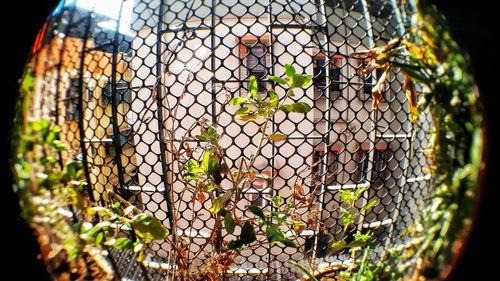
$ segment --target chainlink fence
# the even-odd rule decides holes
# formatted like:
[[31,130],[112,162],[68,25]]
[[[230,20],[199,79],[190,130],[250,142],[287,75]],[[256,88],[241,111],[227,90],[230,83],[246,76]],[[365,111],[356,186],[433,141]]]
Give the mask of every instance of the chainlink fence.
[[[294,100],[308,103],[314,109],[305,115],[277,114],[272,123],[273,129],[289,136],[285,141],[265,144],[253,168],[272,177],[272,182],[256,180],[245,188],[238,214],[243,215],[250,203],[272,212],[271,199],[279,194],[289,203],[295,185],[299,184],[306,194],[312,192],[317,194],[314,208],[297,210],[304,221],[313,216],[319,216],[322,223],[314,230],[302,231],[298,241],[318,263],[350,262],[349,252],[328,256],[327,247],[342,233],[340,191],[361,188],[365,190],[355,206],[360,208],[376,197],[379,202],[367,212],[361,212],[349,229],[350,238],[354,233],[371,230],[377,247],[386,248],[393,244],[418,216],[430,187],[429,160],[425,155],[432,123],[427,114],[422,114],[417,126],[412,125],[402,75],[396,71],[391,73],[377,110],[373,109],[371,92],[381,73],[363,74],[364,60],[351,58],[350,54],[386,44],[390,39],[403,36],[411,27],[412,1],[393,0],[124,0],[103,1],[62,1],[43,27],[34,45],[30,62],[35,72],[36,86],[31,99],[30,118],[50,118],[62,128],[60,138],[72,148],[60,156],[64,162],[81,156],[91,199],[97,204],[107,205],[110,201],[105,190],[112,190],[142,210],[151,213],[169,228],[175,223],[180,237],[192,239],[191,255],[197,255],[196,263],[201,265],[207,253],[201,250],[208,238],[215,221],[208,211],[212,200],[192,203],[193,192],[185,189],[178,166],[172,158],[171,141],[178,148],[181,138],[200,131],[200,119],[216,124],[231,169],[237,169],[242,158],[249,158],[258,143],[255,122],[242,123],[234,120],[235,107],[227,104],[229,98],[246,95],[251,74],[260,79],[260,88],[274,87],[280,97],[286,92],[266,78],[270,75],[284,76],[283,65],[290,63],[300,72],[314,75],[313,82],[307,89],[295,91]],[[300,275],[288,261],[304,259],[297,249],[275,244],[243,250],[226,276],[228,280],[292,280]],[[122,277],[136,280],[161,279],[174,260],[166,242],[151,245],[142,272],[130,253],[113,250],[111,255]],[[198,140],[191,138],[186,143],[192,148],[199,146]],[[229,180],[225,177],[220,186],[228,186]],[[173,199],[168,196],[171,189],[175,190]],[[170,132],[176,130],[175,139]]]

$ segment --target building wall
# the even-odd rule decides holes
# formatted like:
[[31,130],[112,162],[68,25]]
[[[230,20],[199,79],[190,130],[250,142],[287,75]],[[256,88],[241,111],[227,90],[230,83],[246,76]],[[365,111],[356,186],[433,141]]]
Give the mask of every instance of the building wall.
[[[187,24],[197,34],[183,43],[180,38],[191,34],[176,30],[179,26],[173,21],[162,36],[161,57],[157,57],[157,30],[146,27],[139,30],[133,42],[135,57],[130,61],[133,72],[132,86],[139,97],[132,105],[132,112],[148,121],[134,123],[134,131],[142,131],[135,139],[139,172],[139,186],[147,189],[142,198],[146,208],[161,214],[167,212],[160,160],[160,137],[168,143],[169,134],[159,131],[157,116],[153,114],[157,109],[157,88],[158,82],[165,86],[161,103],[163,116],[162,123],[165,129],[175,128],[177,138],[183,137],[194,124],[193,132],[197,133],[200,129],[195,124],[202,118],[217,119],[220,131],[225,133],[220,145],[226,148],[231,168],[238,167],[237,157],[251,155],[258,140],[256,123],[244,124],[232,119],[237,108],[226,104],[229,97],[246,95],[248,72],[244,65],[241,46],[249,37],[269,45],[268,54],[276,65],[268,64],[268,74],[284,76],[281,65],[292,63],[299,72],[313,74],[313,59],[320,55],[318,46],[331,50],[331,54],[340,57],[342,91],[340,96],[327,98],[315,92],[314,86],[301,90],[296,90],[294,99],[309,103],[314,109],[306,115],[277,113],[274,121],[276,130],[289,135],[289,140],[276,145],[266,144],[261,151],[262,156],[255,163],[255,170],[271,172],[275,176],[272,191],[256,191],[252,186],[248,191],[247,200],[241,200],[239,215],[256,196],[269,198],[279,193],[286,198],[290,198],[297,171],[314,164],[313,157],[315,149],[322,147],[342,147],[337,156],[338,167],[337,186],[324,187],[320,200],[325,201],[323,217],[327,225],[337,234],[338,218],[339,190],[353,188],[356,182],[352,176],[359,166],[357,154],[361,150],[374,151],[376,145],[382,145],[398,153],[398,157],[390,157],[392,172],[388,187],[380,186],[370,192],[372,197],[393,194],[385,199],[385,205],[380,204],[378,212],[362,219],[365,224],[381,221],[394,216],[394,207],[387,209],[386,205],[393,205],[402,179],[407,141],[390,143],[396,134],[405,134],[408,129],[408,117],[404,110],[398,117],[396,112],[403,110],[405,99],[401,89],[401,77],[391,73],[386,99],[382,101],[376,114],[372,109],[372,100],[365,95],[360,95],[364,88],[360,62],[347,57],[351,53],[367,49],[369,45],[366,32],[357,30],[345,39],[341,33],[335,33],[330,39],[312,29],[270,28],[265,19],[255,23],[255,17],[236,18],[227,17],[219,19],[213,29],[203,27],[211,22],[189,20]],[[208,210],[210,202],[188,206],[185,202],[191,202],[192,192],[183,192],[185,186],[181,181],[178,167],[172,164],[170,153],[166,152],[169,185],[176,191],[175,202],[184,202],[176,207],[182,210],[175,219],[185,235],[194,211],[196,215],[207,219],[195,221],[191,234],[206,239],[214,222]],[[363,22],[357,23],[354,18],[341,21],[343,28],[356,23],[363,26]],[[393,136],[388,139],[375,140],[375,126],[381,134]],[[161,61],[161,80],[157,79],[157,60]],[[282,97],[285,90],[277,88],[277,93]],[[311,184],[303,183],[307,192]],[[223,187],[229,188],[229,182],[223,182]],[[308,210],[299,210],[305,217]],[[289,255],[285,255],[279,260],[286,260]],[[329,20],[335,23],[341,17]],[[280,21],[288,20],[285,15]]]
[[[336,174],[335,181],[321,188],[317,202],[325,225],[332,234],[339,234],[339,191],[370,183],[370,189],[356,206],[361,205],[371,198],[380,198],[380,202],[372,212],[360,216],[356,226],[357,230],[374,229],[382,246],[389,243],[394,231],[401,232],[418,214],[430,176],[426,170],[429,165],[422,148],[429,144],[429,136],[425,132],[432,127],[428,116],[421,117],[421,128],[411,127],[401,74],[391,73],[384,98],[375,112],[369,94],[362,94],[370,83],[360,73],[360,62],[347,56],[352,53],[383,44],[402,32],[402,22],[397,13],[384,17],[369,16],[371,12],[357,8],[350,12],[330,4],[318,8],[315,1],[256,0],[249,8],[236,1],[165,1],[163,24],[158,25],[158,0],[136,2],[130,30],[136,33],[129,53],[112,54],[98,50],[91,38],[83,49],[83,39],[57,36],[34,57],[37,83],[30,110],[31,118],[52,117],[62,128],[61,138],[70,145],[71,151],[62,155],[65,162],[83,152],[80,146],[80,124],[83,128],[90,184],[98,201],[106,203],[105,189],[129,195],[128,200],[156,216],[168,226],[167,187],[174,187],[176,206],[180,211],[174,219],[182,231],[181,235],[195,236],[192,252],[204,243],[214,222],[207,210],[212,205],[210,200],[190,206],[192,192],[183,192],[184,185],[180,180],[179,167],[172,162],[170,147],[163,156],[161,142],[168,142],[171,137],[166,131],[175,127],[177,140],[202,118],[217,122],[220,132],[225,133],[220,145],[225,146],[231,168],[239,167],[238,159],[250,155],[255,149],[257,124],[243,124],[233,120],[235,108],[226,104],[230,97],[246,95],[249,71],[245,66],[248,46],[260,41],[267,49],[266,74],[284,76],[282,65],[292,63],[299,72],[314,74],[314,58],[325,56],[338,62],[340,91],[322,95],[314,85],[304,90],[296,90],[294,99],[310,104],[314,109],[306,115],[277,113],[273,130],[290,135],[288,140],[275,144],[266,144],[253,168],[274,176],[272,189],[258,183],[249,187],[239,208],[240,215],[248,203],[260,204],[269,210],[268,199],[279,193],[289,200],[297,172],[320,161],[324,172],[330,168],[327,157],[314,156],[328,151],[335,156]],[[243,268],[257,267],[287,273],[285,263],[289,258],[300,259],[300,254],[273,245],[242,253],[236,262]],[[130,131],[130,138],[118,146],[123,152],[116,157],[111,154],[114,115],[111,103],[103,103],[104,89],[113,76],[118,81],[130,82],[131,100],[117,103],[116,112],[119,131]],[[67,92],[81,74],[84,82],[79,93],[83,100],[83,119],[68,116],[78,99]],[[309,171],[302,183],[307,194],[310,190],[316,176]],[[165,244],[156,244],[152,248],[159,257],[167,257],[168,251]],[[368,173],[360,172],[360,159],[366,159]],[[124,186],[120,186],[118,163],[122,166]],[[187,226],[196,216],[191,233]],[[277,93],[282,97],[285,90],[277,88]],[[221,186],[228,189],[229,183],[226,179]],[[113,32],[108,31],[108,39],[113,40]],[[309,210],[298,210],[305,217]],[[188,9],[187,3],[193,4],[194,9]],[[200,128],[195,126],[191,129],[196,133]],[[305,236],[299,243],[307,243]],[[158,27],[164,32],[159,37]],[[57,108],[60,114],[54,117]]]

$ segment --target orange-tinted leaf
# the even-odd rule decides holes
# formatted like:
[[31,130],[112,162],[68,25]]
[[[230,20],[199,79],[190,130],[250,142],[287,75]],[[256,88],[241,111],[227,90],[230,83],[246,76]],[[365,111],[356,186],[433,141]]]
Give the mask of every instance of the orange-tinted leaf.
[[294,190],[293,194],[294,198],[301,200],[304,199],[304,190],[302,185],[297,184],[294,186]]
[[257,120],[260,116],[258,114],[254,113],[253,114],[237,115],[235,119],[237,120],[244,121],[248,121],[246,122]]
[[228,174],[230,172],[229,168],[225,162],[223,162],[221,166],[220,167],[219,173],[220,172],[222,174]]
[[192,157],[193,151],[194,150],[190,147],[189,143],[185,143],[186,156],[188,157]]
[[373,89],[372,88],[373,105],[373,109],[376,110],[378,109],[378,105],[379,105],[383,90],[384,87],[387,79],[388,69],[386,68],[385,70],[377,82],[377,83]]
[[409,78],[406,74],[404,77],[404,87],[409,105],[411,120],[413,122],[417,119],[419,114],[418,111],[417,105],[418,101],[418,95],[413,82],[410,77]]
[[350,54],[349,57],[354,58],[365,58],[373,56],[377,51],[378,50],[376,47],[375,49],[367,50],[363,50]]
[[204,192],[197,192],[196,195],[197,202],[198,201],[203,204],[206,200],[206,196]]
[[276,133],[276,134],[269,135],[268,138],[269,140],[273,142],[277,142],[282,141],[287,139],[288,137],[287,135],[283,134]]
[[422,60],[425,58],[425,52],[422,48],[418,46],[414,43],[406,39],[402,41],[403,43],[409,51]]
[[298,222],[294,222],[293,224],[293,228],[294,232],[298,235],[304,230],[308,227],[307,226],[304,222],[300,221]]

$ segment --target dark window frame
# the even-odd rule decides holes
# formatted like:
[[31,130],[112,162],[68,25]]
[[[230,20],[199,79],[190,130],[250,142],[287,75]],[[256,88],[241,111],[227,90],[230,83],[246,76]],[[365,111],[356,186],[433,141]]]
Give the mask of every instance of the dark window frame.
[[[264,80],[268,73],[271,62],[271,56],[269,48],[271,39],[270,41],[269,35],[265,34],[259,37],[252,35],[243,36],[240,41],[240,57],[244,71],[243,75],[247,80],[251,76],[255,76],[258,81],[259,92],[263,92],[266,90],[267,84]],[[251,66],[248,64],[254,62]],[[247,88],[249,89],[249,84],[247,84]],[[251,60],[255,58],[255,62]]]
[[[130,82],[124,80],[116,82],[116,94],[115,96],[116,100],[116,104],[123,102],[127,102],[125,103],[131,104],[133,99],[132,96],[132,92],[130,88]],[[113,95],[112,88],[112,82],[108,82],[102,87],[102,91],[101,100],[102,106],[106,106],[111,104],[112,100],[111,100]]]
[[[332,99],[336,99],[342,96],[343,82],[341,81],[342,73],[342,66],[344,57],[335,54],[329,56],[329,63],[325,62],[327,61],[327,57],[324,53],[319,53],[313,57],[313,83],[315,95],[320,96],[330,97]],[[330,75],[330,83],[328,83],[328,78],[326,74],[327,70],[327,64],[329,68],[328,71]],[[329,95],[326,95],[326,90],[329,85]]]
[[68,88],[66,92],[66,97],[64,101],[65,109],[66,109],[66,113],[65,117],[66,121],[71,121],[78,120],[80,117],[80,110],[78,100],[80,84],[80,79],[78,78],[70,78]]
[[328,173],[326,176],[328,181],[324,183],[329,186],[339,185],[338,178],[339,173],[341,170],[339,166],[339,160],[340,154],[343,148],[339,146],[328,146],[328,152],[326,156],[326,164],[327,168],[324,167],[324,163],[325,152],[322,146],[319,146],[314,149],[312,157],[312,169],[311,173],[314,181],[321,181],[321,176],[322,178],[324,172]]

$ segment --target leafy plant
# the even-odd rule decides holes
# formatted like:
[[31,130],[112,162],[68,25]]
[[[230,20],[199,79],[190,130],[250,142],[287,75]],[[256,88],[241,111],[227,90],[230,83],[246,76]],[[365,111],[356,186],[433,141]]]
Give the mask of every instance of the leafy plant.
[[[167,239],[168,231],[156,218],[141,211],[114,193],[112,197],[118,198],[120,202],[114,203],[111,208],[101,207],[92,207],[87,209],[88,215],[92,217],[97,215],[100,219],[98,223],[94,224],[87,222],[83,223],[81,238],[86,241],[94,243],[95,245],[112,247],[121,250],[132,250],[138,254],[138,260],[143,261],[145,246],[155,240],[163,240]],[[122,204],[128,205],[124,210]],[[128,231],[130,234],[126,235]]]
[[[74,274],[100,280],[108,280],[114,277],[115,272],[100,249],[108,247],[133,250],[139,253],[139,261],[144,257],[144,246],[154,240],[165,240],[168,233],[165,227],[155,218],[142,212],[114,193],[112,195],[120,201],[109,207],[92,207],[83,177],[82,162],[78,159],[67,161],[62,167],[59,153],[72,153],[59,139],[60,128],[48,120],[42,119],[28,122],[21,135],[17,148],[17,158],[14,166],[17,179],[15,189],[21,200],[24,220],[28,221],[37,234],[40,243],[42,256],[49,267],[49,272],[55,275],[59,274],[61,267],[68,266]],[[122,211],[121,204],[126,204],[127,208]],[[96,273],[95,266],[102,269]]]
[[[312,80],[312,75],[298,74],[291,64],[284,67],[286,77],[269,76],[268,79],[287,91],[281,99],[274,89],[259,90],[259,83],[253,75],[249,79],[249,87],[246,95],[228,99],[228,105],[237,107],[234,118],[236,122],[246,123],[251,122],[257,124],[256,134],[260,138],[253,153],[238,160],[239,168],[231,170],[227,162],[224,148],[219,143],[223,135],[218,131],[216,123],[211,124],[203,117],[197,124],[201,129],[199,133],[193,133],[194,125],[177,146],[170,142],[169,147],[173,157],[180,167],[182,180],[185,184],[185,191],[191,191],[193,195],[191,204],[197,202],[204,203],[207,198],[211,199],[210,212],[215,220],[210,237],[197,253],[190,255],[191,237],[182,251],[178,251],[176,259],[179,267],[177,271],[178,278],[207,278],[208,267],[214,265],[213,261],[224,256],[229,267],[231,261],[226,257],[234,258],[235,254],[246,247],[252,247],[263,243],[278,244],[290,247],[298,247],[286,231],[295,228],[305,228],[305,223],[293,217],[294,208],[289,204],[284,204],[281,199],[272,199],[276,210],[269,213],[254,205],[247,206],[247,211],[253,213],[255,217],[239,216],[236,210],[251,182],[255,180],[266,181],[271,186],[272,177],[255,169],[254,164],[266,142],[281,142],[289,137],[279,132],[270,130],[273,117],[279,112],[287,114],[305,114],[311,110],[311,106],[304,102],[293,100],[294,91],[308,87]],[[191,261],[209,245],[215,250],[205,263],[207,267],[203,269],[190,270]],[[222,229],[238,238],[227,242],[222,235]],[[210,274],[211,281],[217,278],[225,271],[220,269]],[[187,142],[194,139],[200,142],[200,146],[192,148]],[[193,210],[193,218],[188,229],[191,229],[197,218]],[[168,133],[175,137],[176,131],[172,128]],[[258,238],[261,230],[265,235],[264,239]],[[221,185],[224,178],[230,182],[226,185]],[[174,206],[174,215],[179,207]],[[174,112],[173,120],[177,120]],[[172,199],[175,194],[171,191]],[[173,231],[174,238],[177,233]]]
[[[355,233],[352,241],[348,243],[346,240],[348,234],[348,230],[353,226],[356,220],[361,214],[366,212],[378,203],[378,199],[373,199],[369,202],[365,204],[358,210],[355,206],[356,202],[360,199],[361,195],[368,189],[368,186],[362,187],[357,186],[354,190],[344,190],[340,192],[341,203],[339,209],[341,216],[340,222],[343,227],[341,235],[342,238],[332,243],[331,248],[332,248],[330,254],[338,252],[345,249],[350,249],[357,250],[367,244],[371,238],[370,232],[362,234],[360,233]],[[347,208],[343,206],[347,204]]]
[[[58,139],[60,128],[47,120],[35,120],[27,122],[20,132],[15,154],[14,173],[16,179],[14,188],[20,199],[23,217],[34,230],[39,241],[41,256],[47,264],[50,273],[56,277],[60,274],[60,268],[67,266],[74,269],[75,274],[83,277],[91,275],[95,278],[100,278],[104,280],[113,274],[113,270],[104,264],[96,261],[106,259],[98,252],[94,251],[93,247],[86,245],[80,238],[81,223],[74,223],[83,217],[82,210],[88,207],[88,200],[82,179],[81,160],[68,161],[63,167],[59,161],[59,153],[63,152],[70,153],[65,145]],[[101,273],[93,273],[89,268],[95,264],[101,269]],[[22,84],[24,88],[33,79],[28,76]]]
[[[416,18],[417,25],[411,34],[413,41],[409,37],[394,39],[386,45],[350,56],[363,59],[366,63],[365,74],[380,68],[383,72],[372,92],[374,109],[376,110],[388,73],[399,69],[404,77],[404,86],[414,126],[419,126],[418,120],[422,113],[430,114],[435,128],[429,134],[433,135],[432,142],[425,153],[432,162],[431,172],[434,179],[430,198],[417,223],[408,230],[408,237],[405,242],[388,249],[383,260],[373,261],[368,258],[369,248],[365,246],[361,259],[355,259],[355,270],[349,269],[341,272],[342,280],[405,280],[410,277],[414,280],[424,277],[433,278],[443,270],[450,261],[465,232],[470,226],[470,221],[481,160],[481,120],[476,93],[467,58],[447,31],[445,20],[435,7],[425,1],[419,0]],[[421,94],[417,90],[418,86],[422,88]],[[349,215],[345,222],[350,221]]]

